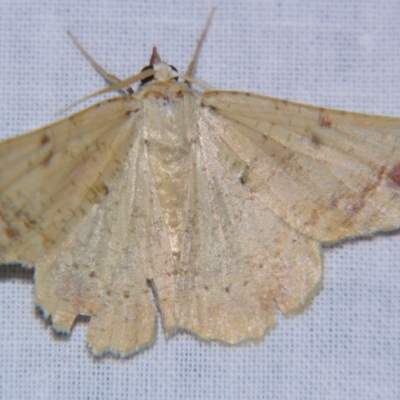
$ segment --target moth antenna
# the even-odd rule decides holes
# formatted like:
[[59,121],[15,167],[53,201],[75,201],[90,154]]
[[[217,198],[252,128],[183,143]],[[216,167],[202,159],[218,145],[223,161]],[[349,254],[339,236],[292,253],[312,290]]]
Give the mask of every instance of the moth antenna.
[[[67,31],[67,34],[78,49],[81,53],[89,62],[92,66],[106,81],[110,85],[115,85],[122,81],[121,79],[112,74],[108,73],[103,67],[95,61],[95,60],[86,50],[71,31]],[[129,94],[133,94],[133,91],[131,87],[127,87],[122,89],[125,93]]]
[[206,36],[211,25],[212,20],[214,16],[215,10],[216,12],[216,7],[213,7],[211,10],[209,15],[205,26],[196,46],[195,51],[190,62],[186,71],[185,75],[189,77],[192,77],[194,73],[202,45]]
[[120,80],[114,84],[111,85],[95,92],[81,98],[68,105],[67,107],[63,108],[56,113],[56,115],[61,114],[67,111],[71,108],[93,97],[106,93],[114,91],[118,91],[137,81],[144,79],[154,74],[153,70],[146,70],[122,80]]

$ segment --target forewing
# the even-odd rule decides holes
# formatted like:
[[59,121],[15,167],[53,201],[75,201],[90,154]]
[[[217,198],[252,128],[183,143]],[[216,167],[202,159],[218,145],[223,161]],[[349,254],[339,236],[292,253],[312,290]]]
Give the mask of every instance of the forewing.
[[0,262],[19,262],[29,265],[34,264],[41,255],[57,246],[73,231],[75,226],[92,208],[96,204],[100,204],[107,193],[109,186],[120,168],[121,161],[115,155],[129,137],[129,116],[138,106],[137,101],[120,97],[105,101],[56,123],[27,134],[0,143]]
[[208,91],[201,95],[201,106],[211,108],[211,113],[220,117],[221,134],[218,140],[222,149],[236,155],[239,161],[237,173],[242,183],[274,213],[300,232],[320,241],[337,241],[347,237],[367,235],[379,231],[389,231],[400,227],[400,119],[388,117],[368,115],[320,108],[247,93],[224,91]]

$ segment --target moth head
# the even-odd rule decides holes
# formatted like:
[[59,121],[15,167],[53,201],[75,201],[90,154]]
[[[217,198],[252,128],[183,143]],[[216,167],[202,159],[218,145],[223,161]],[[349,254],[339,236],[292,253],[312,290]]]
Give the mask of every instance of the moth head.
[[149,65],[145,66],[141,71],[142,72],[149,70],[153,70],[154,74],[147,77],[141,80],[141,85],[147,84],[152,81],[168,81],[172,79],[178,80],[177,73],[177,69],[173,66],[166,63],[162,61],[157,51],[156,47],[153,47],[152,54],[150,58]]

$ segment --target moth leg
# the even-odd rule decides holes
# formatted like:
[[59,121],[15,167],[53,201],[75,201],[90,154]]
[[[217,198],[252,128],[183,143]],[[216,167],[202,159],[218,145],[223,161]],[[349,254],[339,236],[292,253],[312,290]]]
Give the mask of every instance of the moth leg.
[[[112,74],[109,73],[97,63],[91,55],[87,52],[83,46],[73,34],[69,31],[66,32],[70,38],[82,54],[89,62],[92,66],[106,81],[110,85],[114,85],[122,81],[121,79]],[[132,88],[128,86],[127,88],[123,89],[127,94],[133,94]]]

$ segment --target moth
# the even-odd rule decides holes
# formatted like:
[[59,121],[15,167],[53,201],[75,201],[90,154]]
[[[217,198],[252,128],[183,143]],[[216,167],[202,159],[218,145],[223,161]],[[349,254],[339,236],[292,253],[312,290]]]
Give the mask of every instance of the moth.
[[[155,341],[157,307],[167,336],[183,328],[204,339],[235,343],[248,339],[259,339],[274,325],[277,308],[286,315],[304,310],[321,284],[321,245],[398,229],[400,225],[400,119],[328,109],[244,92],[210,89],[193,77],[197,56],[210,22],[210,17],[186,73],[182,74],[163,62],[155,48],[148,66],[132,77],[122,80],[108,73],[89,55],[71,34],[72,39],[85,56],[111,85],[101,91],[124,90],[124,95],[102,101],[60,121],[0,143],[0,260],[1,264],[16,263],[35,268],[35,301],[57,332],[69,333],[78,314],[90,316],[87,339],[94,354],[110,353],[127,357]],[[135,93],[129,86],[135,82],[140,82]]]

